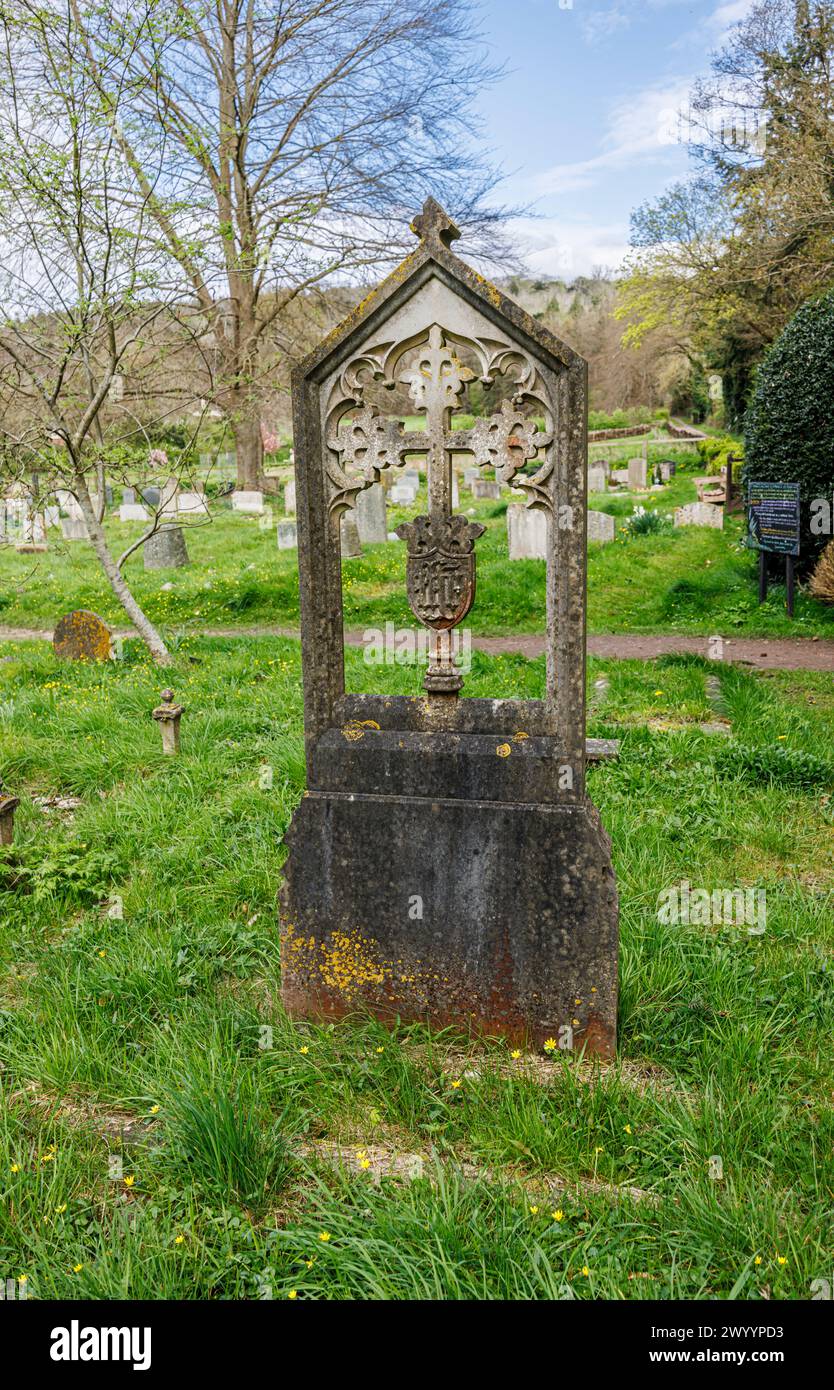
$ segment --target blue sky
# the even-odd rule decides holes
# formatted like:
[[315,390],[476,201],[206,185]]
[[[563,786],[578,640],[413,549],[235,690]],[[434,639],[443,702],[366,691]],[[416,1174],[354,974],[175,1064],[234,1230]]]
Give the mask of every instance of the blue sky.
[[499,196],[515,205],[534,205],[538,217],[519,219],[511,228],[531,271],[569,279],[598,267],[617,268],[627,250],[630,211],[691,171],[686,152],[677,135],[674,112],[684,110],[694,78],[708,71],[710,54],[723,43],[731,27],[751,9],[753,0],[481,0],[481,29],[493,61],[506,63],[507,73],[480,102],[478,138],[490,146],[509,177]]

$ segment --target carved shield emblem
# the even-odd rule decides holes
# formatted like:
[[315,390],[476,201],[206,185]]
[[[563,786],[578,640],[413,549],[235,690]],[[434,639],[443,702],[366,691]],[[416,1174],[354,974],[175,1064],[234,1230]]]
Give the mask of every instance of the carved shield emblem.
[[413,522],[405,523],[398,528],[397,534],[408,543],[406,574],[409,603],[414,614],[425,626],[435,629],[450,629],[457,625],[469,612],[475,596],[476,571],[473,542],[486,528],[461,516],[443,517],[418,516]]

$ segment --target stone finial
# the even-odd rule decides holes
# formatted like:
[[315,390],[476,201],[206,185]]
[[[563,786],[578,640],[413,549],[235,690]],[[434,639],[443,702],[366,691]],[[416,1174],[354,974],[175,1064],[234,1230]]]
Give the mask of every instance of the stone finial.
[[435,239],[448,249],[453,241],[460,238],[461,234],[460,230],[436,200],[429,196],[424,203],[421,213],[411,222],[411,231],[422,240],[430,242]]
[[14,825],[14,814],[20,803],[19,798],[6,792],[1,778],[0,780],[0,845],[9,845],[13,843]]
[[152,717],[159,722],[162,736],[163,755],[174,755],[179,751],[180,739],[180,720],[186,706],[175,704],[173,690],[167,689],[162,692],[161,697],[162,703],[152,711]]

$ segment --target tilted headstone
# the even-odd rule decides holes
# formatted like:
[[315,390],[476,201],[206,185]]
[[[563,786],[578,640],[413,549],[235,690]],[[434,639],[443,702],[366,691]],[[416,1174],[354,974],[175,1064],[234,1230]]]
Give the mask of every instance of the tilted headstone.
[[[448,249],[459,232],[431,198],[413,225],[421,244],[292,374],[297,469],[307,790],[292,818],[281,908],[282,998],[291,1015],[329,1018],[367,1009],[379,1017],[478,1029],[539,1046],[552,1037],[558,1047],[612,1056],[616,1029],[618,910],[610,843],[585,787],[586,428],[587,363]],[[455,627],[465,619],[475,596],[476,544],[485,528],[451,509],[452,453],[466,452],[524,490],[549,519],[546,582],[547,675],[545,700],[460,698],[463,677],[455,662]],[[413,617],[427,629],[429,651],[422,691],[410,696],[345,694],[340,521],[360,492],[415,452],[427,460],[428,510],[397,529],[406,546],[406,586]],[[484,381],[507,370],[512,393],[491,419],[476,419],[470,430],[452,429],[472,363]],[[365,381],[408,386],[413,413],[425,415],[426,431],[409,431],[365,397]]]
[[284,509],[286,514],[291,515],[295,514],[296,510],[296,485],[293,479],[285,483],[284,492]]
[[547,560],[547,534],[548,518],[544,511],[513,504],[507,508],[508,551],[510,560],[531,559]]
[[500,484],[496,482],[482,478],[473,482],[472,487],[472,496],[477,500],[500,500],[501,494]]
[[145,570],[157,570],[184,566],[190,563],[184,535],[181,527],[172,525],[163,525],[143,543],[143,561]]
[[589,542],[596,542],[607,543],[614,540],[615,532],[615,522],[614,517],[603,512],[595,510],[589,510],[587,516],[587,538]]
[[243,513],[260,514],[264,513],[264,494],[260,491],[248,490],[236,491],[232,494],[232,504],[233,510]]
[[708,527],[723,529],[724,519],[724,508],[710,503],[694,502],[675,509],[674,520],[675,527],[694,526]]
[[53,648],[57,658],[70,660],[105,661],[113,658],[112,637],[110,629],[98,615],[87,610],[76,610],[64,616],[58,623],[53,634]]
[[341,534],[340,549],[342,558],[353,558],[362,554],[361,546],[355,511],[344,513],[341,519]]
[[384,543],[387,536],[386,501],[384,488],[379,484],[374,484],[357,495],[355,510],[359,541],[363,544]]
[[297,530],[296,522],[291,521],[279,521],[277,528],[277,545],[279,549],[289,549],[296,548],[298,543]]
[[643,458],[633,458],[629,460],[627,476],[629,487],[633,489],[643,489],[647,487],[647,461]]

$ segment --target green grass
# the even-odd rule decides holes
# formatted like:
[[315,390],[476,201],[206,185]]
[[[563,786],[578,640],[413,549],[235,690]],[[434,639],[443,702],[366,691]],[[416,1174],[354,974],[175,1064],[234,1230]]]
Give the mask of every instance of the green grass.
[[[108,667],[58,665],[44,644],[7,645],[0,652],[0,768],[21,800],[14,847],[4,853],[0,889],[0,1278],[26,1276],[31,1297],[298,1298],[808,1298],[811,1280],[830,1274],[834,1110],[832,920],[834,692],[828,675],[757,673],[676,657],[653,663],[590,663],[591,733],[621,738],[620,760],[593,768],[589,783],[612,840],[621,898],[620,1047],[617,1064],[603,1071],[565,1056],[512,1059],[504,1043],[354,1019],[328,1028],[289,1022],[281,1011],[276,911],[286,825],[304,786],[298,647],[291,640],[189,637],[181,641],[169,679],[185,707],[180,758],[163,762],[151,712],[162,682],[136,642]],[[658,893],[685,878],[694,886],[765,888],[768,916],[763,937],[734,926],[666,926],[657,919]],[[476,655],[468,694],[539,695],[544,663]],[[372,1182],[358,1153],[423,1153],[423,1177]],[[351,688],[415,690],[416,671],[365,667],[353,651],[347,669]],[[705,676],[717,673],[732,738],[702,732],[698,724],[716,717]],[[646,1199],[612,1198],[610,1184],[640,1189]],[[322,1160],[327,1143],[344,1146],[340,1167]],[[35,800],[57,795],[79,800],[61,810]],[[723,1180],[708,1177],[713,1155],[723,1158]]]
[[[694,499],[693,467],[679,473],[664,491],[636,496],[592,494],[591,505],[614,516],[619,530],[614,544],[589,546],[589,631],[598,632],[833,636],[834,612],[799,589],[794,622],[786,618],[784,585],[772,585],[766,604],[757,605],[757,557],[741,545],[741,521],[731,518],[724,532],[690,527],[647,536],[630,536],[621,528],[638,504],[671,516],[675,507]],[[188,530],[187,541],[193,565],[176,571],[144,572],[139,551],[127,562],[126,573],[148,616],[171,638],[208,627],[298,626],[299,604],[296,551],[277,551],[274,526],[233,512],[228,504],[219,504],[212,523]],[[91,608],[113,624],[125,626],[125,617],[85,542],[67,545],[58,539],[44,555],[20,555],[10,546],[0,547],[0,625],[51,629],[61,614],[72,608]],[[544,561],[507,562],[506,503],[474,503],[474,511],[488,529],[478,543],[478,591],[467,625],[475,635],[541,631],[544,600]],[[347,626],[414,625],[405,596],[405,547],[399,543],[366,547],[364,554],[343,564],[344,613]],[[109,519],[107,525],[114,553],[119,554],[140,528]],[[416,511],[389,507],[389,530]],[[460,509],[473,505],[464,490]],[[416,506],[426,505],[423,492]]]

